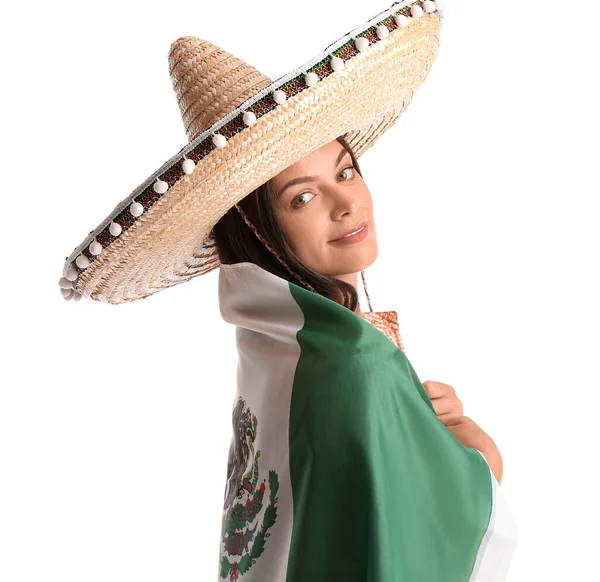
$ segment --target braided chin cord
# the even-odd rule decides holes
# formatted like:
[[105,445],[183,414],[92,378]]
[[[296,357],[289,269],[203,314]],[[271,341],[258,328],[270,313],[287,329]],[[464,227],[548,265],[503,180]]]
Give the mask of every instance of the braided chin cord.
[[[299,280],[301,284],[311,291],[316,292],[316,290],[306,281],[291,269],[260,233],[253,223],[250,220],[240,206],[236,202],[235,207],[238,211],[246,223],[254,233],[256,236],[264,245],[277,259],[286,269],[292,276]],[[367,291],[366,278],[365,280],[364,270],[361,270],[361,276],[365,293],[369,306],[370,311],[373,311],[371,304],[370,298]]]

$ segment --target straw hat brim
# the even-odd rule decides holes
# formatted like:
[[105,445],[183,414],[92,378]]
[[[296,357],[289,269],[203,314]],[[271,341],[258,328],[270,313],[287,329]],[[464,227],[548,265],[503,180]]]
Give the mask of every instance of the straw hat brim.
[[[220,265],[211,229],[232,206],[283,170],[339,136],[344,136],[358,158],[397,121],[428,74],[439,49],[440,35],[440,17],[433,1],[397,3],[338,40],[302,66],[292,71],[252,97],[185,146],[119,204],[99,226],[91,232],[66,260],[61,281],[61,291],[71,283],[73,292],[104,302],[118,304],[140,299],[213,270]],[[254,124],[246,126],[242,119],[257,104]],[[190,174],[181,169],[186,157],[196,163]],[[331,60],[334,55],[343,60],[343,68],[334,72]],[[274,102],[273,95],[277,89],[285,91],[284,102]]]

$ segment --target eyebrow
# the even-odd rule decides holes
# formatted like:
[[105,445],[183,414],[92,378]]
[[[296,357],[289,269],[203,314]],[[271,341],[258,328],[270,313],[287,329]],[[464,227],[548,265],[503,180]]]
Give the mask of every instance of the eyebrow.
[[[279,198],[285,190],[289,187],[305,182],[312,182],[317,180],[319,178],[315,177],[306,176],[302,177],[295,178],[286,183],[277,194],[277,198]],[[334,168],[336,168],[344,157],[349,153],[343,146],[341,150],[340,150],[335,162]]]

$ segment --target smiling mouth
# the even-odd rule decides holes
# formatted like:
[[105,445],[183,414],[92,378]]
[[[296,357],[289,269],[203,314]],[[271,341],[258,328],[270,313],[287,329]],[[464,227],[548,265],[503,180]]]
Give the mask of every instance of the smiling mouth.
[[363,226],[348,234],[343,237],[328,242],[336,246],[345,246],[349,245],[358,244],[363,241],[368,237],[368,230],[369,226],[367,222]]
[[346,238],[349,238],[359,233],[366,227],[368,221],[364,221],[358,225],[354,230],[341,237],[336,239],[332,239],[332,240],[328,242],[334,242],[342,240]]

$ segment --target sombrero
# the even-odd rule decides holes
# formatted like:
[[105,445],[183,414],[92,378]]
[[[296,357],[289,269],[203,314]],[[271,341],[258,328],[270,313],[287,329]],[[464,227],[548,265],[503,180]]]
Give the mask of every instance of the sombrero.
[[243,198],[289,166],[339,136],[344,136],[358,158],[398,120],[429,72],[439,48],[442,5],[438,0],[406,0],[396,3],[342,37],[301,66],[274,81],[245,62],[208,41],[191,36],[181,37],[172,44],[168,55],[170,75],[189,142],[145,180],[100,223],[66,259],[59,285],[63,298],[79,300],[82,296],[117,305],[143,298],[216,269],[220,263],[211,230],[221,217]]

